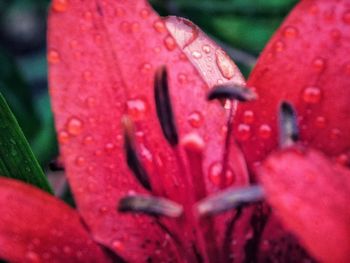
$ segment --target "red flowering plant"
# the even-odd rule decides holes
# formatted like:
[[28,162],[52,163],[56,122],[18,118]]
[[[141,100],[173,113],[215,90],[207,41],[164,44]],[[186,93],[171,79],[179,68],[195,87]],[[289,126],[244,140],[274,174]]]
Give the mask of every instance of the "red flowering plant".
[[[350,62],[346,54],[350,44],[350,4],[345,0],[304,0],[297,5],[266,47],[246,84],[238,69],[224,51],[188,20],[172,17],[161,19],[144,0],[104,1],[79,1],[53,0],[49,21],[48,52],[50,90],[63,163],[77,204],[77,211],[34,187],[9,179],[1,179],[0,258],[16,262],[60,262],[64,261],[101,262],[299,262],[304,261],[347,262],[350,257],[350,211],[347,204],[350,194],[348,151],[350,142],[347,135]],[[40,217],[41,211],[49,211],[45,217]]]

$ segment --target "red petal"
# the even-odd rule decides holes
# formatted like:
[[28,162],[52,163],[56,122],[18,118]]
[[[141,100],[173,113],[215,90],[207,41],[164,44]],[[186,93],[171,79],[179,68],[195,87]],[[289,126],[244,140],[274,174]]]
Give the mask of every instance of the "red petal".
[[278,132],[276,128],[278,107],[282,100],[288,100],[295,105],[299,118],[302,141],[334,157],[339,157],[340,161],[348,163],[349,158],[350,136],[349,130],[350,126],[349,118],[350,112],[349,102],[350,94],[350,62],[348,54],[350,47],[350,39],[346,36],[350,35],[350,6],[347,0],[311,0],[307,1],[301,1],[291,13],[264,50],[248,82],[248,86],[255,87],[259,96],[259,100],[241,106],[237,115],[235,130],[236,137],[240,140],[250,164],[256,161],[260,161],[277,145]]
[[350,255],[350,212],[349,208],[350,190],[350,171],[338,165],[332,163],[324,156],[318,152],[312,150],[308,151],[303,151],[299,149],[292,149],[279,152],[269,157],[262,167],[260,172],[262,181],[267,193],[268,200],[287,227],[298,236],[300,240],[311,253],[322,262],[348,262]]
[[0,178],[0,258],[13,262],[110,262],[101,250],[91,238],[82,223],[77,213],[64,203],[47,194],[33,187],[12,179]]
[[[155,70],[162,65],[167,65],[170,79],[170,91],[180,136],[193,132],[198,133],[205,140],[204,169],[208,188],[213,191],[219,188],[208,179],[213,164],[216,174],[219,166],[215,163],[221,160],[224,141],[224,128],[226,119],[226,115],[219,103],[207,103],[205,98],[208,87],[168,33],[163,21],[157,16],[145,1],[85,1],[83,5],[78,1],[58,1],[53,1],[49,24],[49,41],[50,83],[59,141],[69,179],[80,211],[97,239],[132,261],[145,261],[148,257],[168,259],[173,256],[169,249],[169,242],[163,243],[165,235],[149,218],[120,215],[115,210],[116,204],[121,197],[133,191],[142,192],[141,188],[127,168],[123,150],[122,133],[120,122],[122,115],[127,112],[135,121],[137,140],[143,162],[152,176],[151,180],[158,193],[166,192],[167,196],[179,202],[188,202],[188,196],[178,192],[192,192],[176,185],[182,172],[173,151],[163,137],[155,112],[153,89],[153,81]],[[247,183],[246,173],[242,172],[235,179],[237,184]],[[235,164],[235,157],[232,153],[230,163]]]

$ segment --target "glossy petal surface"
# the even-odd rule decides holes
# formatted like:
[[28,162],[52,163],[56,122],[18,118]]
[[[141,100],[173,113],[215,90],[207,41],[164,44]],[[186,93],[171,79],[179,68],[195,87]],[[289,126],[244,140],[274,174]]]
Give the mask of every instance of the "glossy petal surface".
[[349,106],[350,90],[350,63],[348,52],[350,45],[349,35],[350,31],[350,9],[349,2],[345,0],[310,0],[308,1],[301,1],[291,13],[269,43],[262,54],[248,81],[248,86],[254,86],[259,96],[259,100],[240,107],[237,116],[235,128],[235,136],[240,140],[250,164],[263,160],[270,151],[276,147],[278,139],[277,120],[278,107],[282,100],[288,100],[296,107],[301,133],[301,139],[303,143],[318,149],[348,165],[349,158],[348,153],[350,144],[349,133],[349,118],[350,110]]
[[[50,84],[59,142],[67,173],[80,211],[98,241],[103,243],[129,260],[142,262],[149,258],[156,260],[168,260],[177,256],[172,253],[172,240],[160,229],[153,220],[142,216],[120,215],[115,210],[118,200],[129,193],[144,191],[136,181],[127,167],[123,150],[122,129],[120,123],[123,115],[127,114],[135,121],[137,143],[142,161],[151,176],[151,182],[156,194],[165,196],[181,203],[188,203],[188,193],[193,190],[184,188],[183,178],[190,177],[187,168],[187,159],[182,163],[178,160],[183,157],[181,151],[172,149],[163,137],[157,118],[154,104],[153,83],[155,70],[162,65],[166,65],[169,73],[170,93],[180,137],[193,132],[199,134],[205,142],[204,161],[205,181],[209,191],[217,191],[217,177],[223,152],[225,133],[226,113],[219,103],[207,103],[206,94],[208,87],[168,32],[163,22],[144,0],[112,1],[71,1],[53,1],[49,24],[49,41],[48,58],[50,65]],[[231,184],[245,184],[247,180],[245,168],[239,164],[240,174],[228,173],[231,177]],[[189,243],[193,232],[191,225],[187,230]],[[235,167],[235,156],[231,154],[230,161]]]
[[285,150],[271,155],[264,163],[260,171],[260,176],[268,196],[268,200],[284,223],[300,240],[313,255],[322,262],[348,262],[350,255],[350,212],[348,203],[350,196],[350,174],[349,170],[331,162],[322,154],[313,150],[302,150],[297,148],[295,149]]
[[110,262],[103,253],[100,247],[94,243],[86,229],[83,225],[78,214],[64,203],[56,199],[50,195],[34,187],[15,180],[2,177],[0,180],[0,212],[1,216],[0,221],[0,258],[13,262]]

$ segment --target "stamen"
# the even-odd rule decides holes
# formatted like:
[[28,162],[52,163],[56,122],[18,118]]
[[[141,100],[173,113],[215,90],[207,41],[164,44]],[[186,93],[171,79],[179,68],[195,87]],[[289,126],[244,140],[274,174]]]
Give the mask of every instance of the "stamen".
[[152,192],[152,188],[150,182],[149,177],[146,170],[142,164],[138,156],[134,142],[134,129],[132,121],[127,117],[123,117],[124,135],[124,145],[126,156],[128,166],[133,173],[135,177],[141,184],[144,188]]
[[297,121],[296,113],[294,107],[288,102],[285,101],[281,103],[279,111],[279,115],[280,135],[280,146],[281,148],[288,147],[294,144],[299,138],[299,131]]
[[221,99],[228,99],[232,100],[234,99],[243,102],[254,100],[257,98],[257,94],[251,89],[244,86],[240,86],[232,84],[224,84],[220,85],[214,86],[208,94],[208,100]]
[[209,197],[196,204],[196,209],[199,215],[202,216],[214,215],[219,214],[232,209],[255,202],[263,201],[265,195],[262,187],[257,185],[251,186],[240,188],[229,189],[225,191],[219,192],[218,194]]
[[170,144],[170,145],[174,146],[178,144],[178,135],[176,125],[174,120],[172,108],[169,93],[167,73],[166,67],[162,65],[157,71],[155,75],[154,86],[155,97],[156,107],[158,118],[161,125],[162,130],[165,137]]
[[163,216],[175,218],[181,216],[183,212],[183,207],[179,204],[170,200],[163,198],[148,196],[134,195],[136,196],[129,196],[122,198],[119,202],[118,207],[118,211],[123,212],[142,213],[154,216]]

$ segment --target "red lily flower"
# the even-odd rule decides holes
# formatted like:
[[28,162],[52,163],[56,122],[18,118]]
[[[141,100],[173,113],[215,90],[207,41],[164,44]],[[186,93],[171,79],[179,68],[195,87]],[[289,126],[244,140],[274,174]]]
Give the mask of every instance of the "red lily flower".
[[[304,260],[309,258],[292,235],[285,231],[264,203],[246,209],[238,204],[258,200],[262,193],[259,187],[238,188],[256,181],[262,181],[268,199],[284,223],[316,259],[328,262],[345,262],[349,257],[349,215],[346,204],[350,191],[348,169],[340,167],[319,153],[302,147],[313,147],[343,162],[347,161],[346,118],[349,108],[346,104],[346,57],[349,14],[347,1],[305,0],[297,6],[265,49],[247,84],[257,92],[259,97],[256,101],[238,105],[231,99],[246,100],[254,99],[254,93],[243,87],[245,83],[237,68],[228,58],[226,54],[189,21],[176,18],[160,19],[144,1],[81,1],[54,0],[52,6],[49,27],[50,88],[63,161],[82,221],[76,212],[62,203],[32,187],[7,179],[1,179],[0,210],[4,216],[0,220],[0,258],[12,261],[77,261],[108,262],[112,253],[119,261],[149,262],[224,262],[234,260],[238,262]],[[284,125],[288,148],[266,156],[278,147],[277,115],[278,108],[284,99],[295,106],[301,131],[299,146],[289,146],[295,138],[290,122]],[[209,96],[230,98],[227,113],[221,103],[205,101],[209,87],[220,84]],[[39,222],[38,216],[43,209],[53,211]],[[219,211],[238,206],[231,214],[216,215]],[[333,111],[325,106],[336,100]],[[235,141],[236,137],[243,150],[243,155]],[[323,241],[326,237],[329,241],[326,248]],[[261,166],[257,163],[266,160]]]

